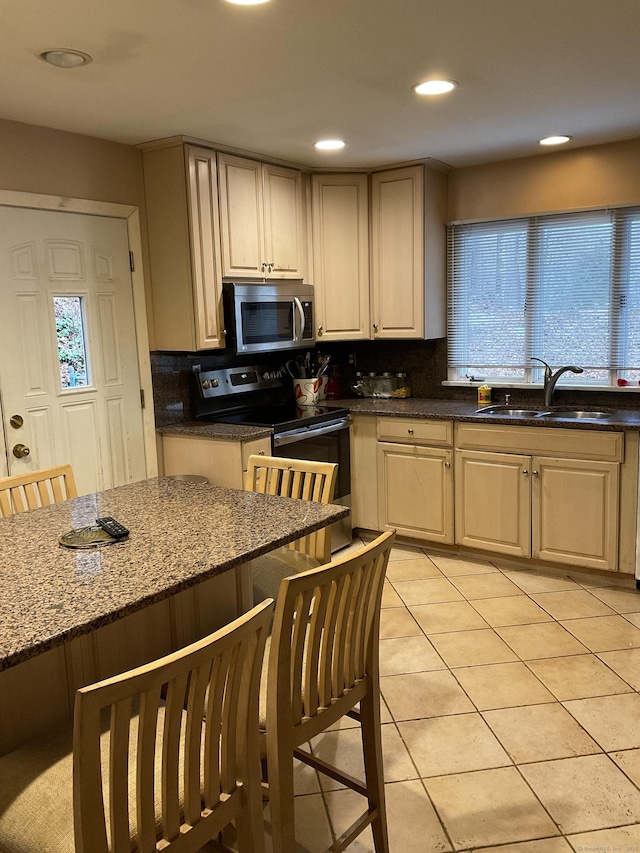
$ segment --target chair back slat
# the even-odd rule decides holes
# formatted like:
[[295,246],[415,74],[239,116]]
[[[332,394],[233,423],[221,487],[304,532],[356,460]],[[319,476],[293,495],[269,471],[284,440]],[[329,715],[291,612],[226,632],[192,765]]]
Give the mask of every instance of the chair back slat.
[[[246,805],[249,800],[256,805],[250,825],[261,819],[258,726],[258,699],[260,672],[272,607],[271,599],[214,634],[160,660],[86,688],[77,692],[74,725],[74,828],[76,853],[154,853],[158,850],[194,853],[217,835],[231,818],[241,819],[246,834]],[[108,710],[111,722],[108,731],[101,733],[101,716]],[[256,837],[255,850],[263,851],[262,837]]]
[[180,784],[179,780],[180,768],[180,742],[182,731],[182,716],[187,693],[188,677],[186,673],[174,679],[167,687],[165,707],[163,737],[162,742],[162,816],[168,841],[172,841],[180,835]]
[[42,469],[19,475],[0,478],[0,517],[6,517],[43,506],[48,506],[54,503],[59,503],[77,496],[77,490],[72,470],[70,465],[63,465],[50,468]]
[[154,689],[143,692],[140,699],[140,708],[138,720],[136,775],[136,787],[137,835],[139,848],[145,853],[154,849],[156,837],[155,802],[155,770],[156,758],[155,754],[158,729],[158,713],[160,705],[160,692]]
[[387,532],[355,554],[337,559],[328,565],[285,578],[281,584],[274,620],[268,677],[269,707],[273,709],[274,696],[277,716],[290,717],[294,728],[340,699],[361,681],[378,670],[378,639],[380,603],[388,558],[395,533]]
[[207,696],[206,717],[208,723],[205,738],[204,806],[209,809],[218,801],[222,790],[220,775],[220,737],[216,734],[222,731],[223,699],[225,694],[226,680],[231,652],[229,649],[225,654],[213,662],[210,684]]
[[[267,456],[253,455],[248,458],[248,466],[244,489],[261,493],[325,503],[330,503],[334,498],[337,480],[337,465],[333,463],[318,462]],[[321,530],[304,536],[289,545],[290,549],[303,552],[323,563],[329,562],[330,556],[330,532],[326,527]]]
[[129,796],[128,776],[129,772],[129,744],[132,701],[130,697],[111,706],[110,737],[109,780],[110,834],[113,850],[126,849],[130,836],[128,800]]

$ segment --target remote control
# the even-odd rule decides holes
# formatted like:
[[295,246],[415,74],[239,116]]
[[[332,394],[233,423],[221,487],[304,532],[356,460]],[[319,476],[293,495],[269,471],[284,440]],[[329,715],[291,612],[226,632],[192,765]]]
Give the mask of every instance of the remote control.
[[115,539],[120,539],[125,537],[131,532],[112,517],[101,517],[96,519],[97,524],[107,532]]

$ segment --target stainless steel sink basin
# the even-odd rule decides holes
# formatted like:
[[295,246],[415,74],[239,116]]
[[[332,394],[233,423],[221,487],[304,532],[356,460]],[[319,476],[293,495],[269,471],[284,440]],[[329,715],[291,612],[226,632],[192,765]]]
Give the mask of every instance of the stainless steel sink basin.
[[508,417],[535,417],[540,414],[539,410],[526,409],[522,408],[517,408],[504,405],[491,405],[477,410],[476,413],[500,416],[501,417],[507,416]]
[[559,410],[540,413],[539,417],[543,418],[564,419],[585,419],[594,420],[605,419],[611,417],[612,413],[598,410]]

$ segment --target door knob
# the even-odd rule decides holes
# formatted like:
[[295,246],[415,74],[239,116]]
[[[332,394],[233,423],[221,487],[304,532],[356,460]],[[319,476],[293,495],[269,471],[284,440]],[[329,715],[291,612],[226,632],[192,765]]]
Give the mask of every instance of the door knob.
[[19,443],[14,446],[12,450],[13,454],[16,458],[23,458],[29,456],[30,452],[30,448],[24,445]]

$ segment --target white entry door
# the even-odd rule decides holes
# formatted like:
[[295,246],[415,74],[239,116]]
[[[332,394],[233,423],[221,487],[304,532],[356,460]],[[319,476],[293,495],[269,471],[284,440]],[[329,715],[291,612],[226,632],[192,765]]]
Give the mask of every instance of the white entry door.
[[145,478],[146,470],[138,362],[126,221],[117,218],[54,211],[0,207],[0,390],[8,473],[12,475],[64,463],[71,463],[80,495]]

